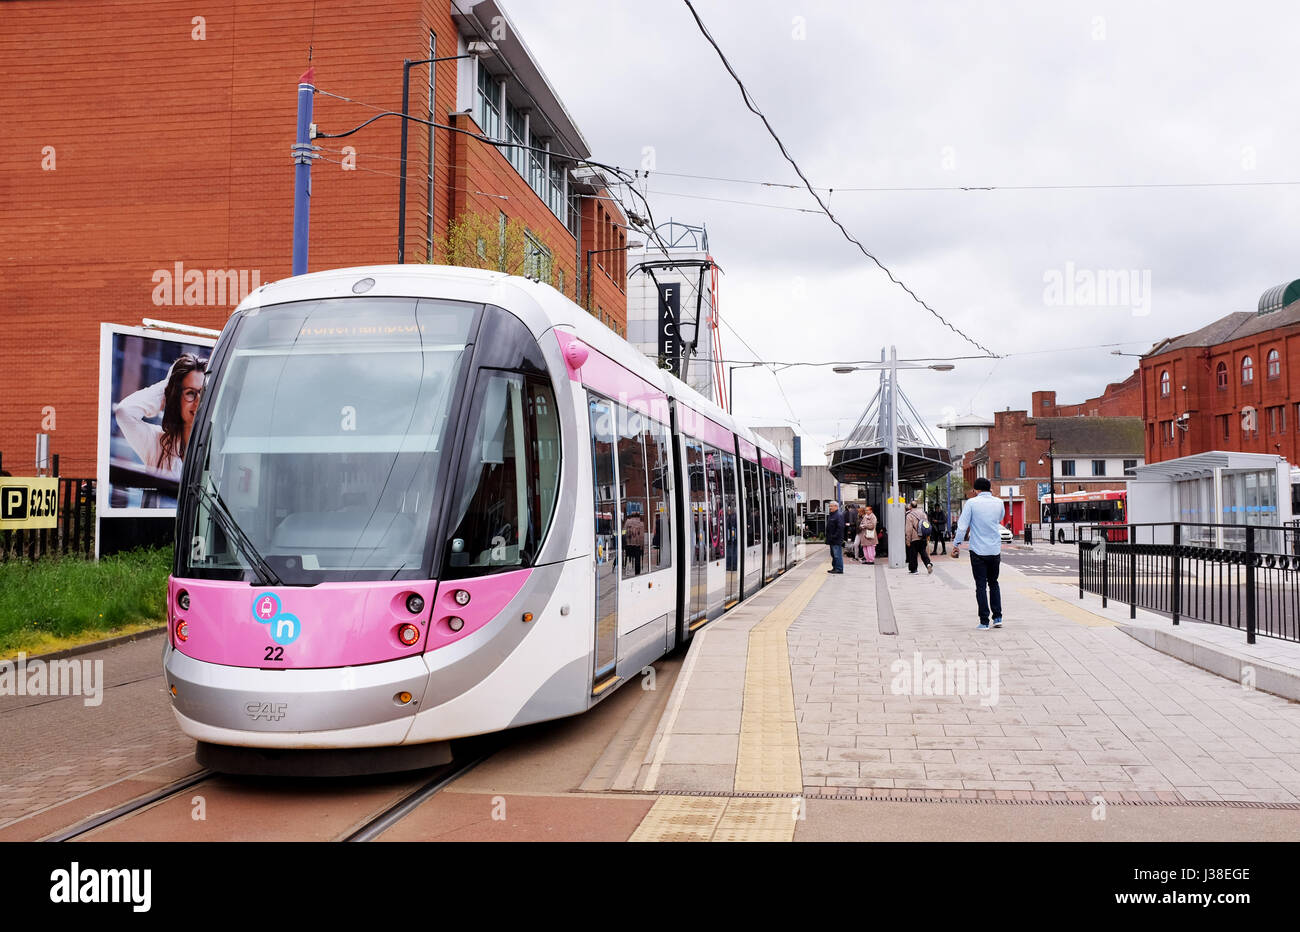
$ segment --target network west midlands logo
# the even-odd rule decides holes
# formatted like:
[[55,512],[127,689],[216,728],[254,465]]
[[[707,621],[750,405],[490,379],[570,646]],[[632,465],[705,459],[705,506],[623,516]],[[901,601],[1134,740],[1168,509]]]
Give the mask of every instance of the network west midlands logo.
[[297,616],[283,611],[280,599],[274,593],[266,592],[256,596],[253,602],[252,611],[254,619],[259,623],[268,625],[272,640],[279,645],[286,646],[294,642],[300,634],[301,626]]

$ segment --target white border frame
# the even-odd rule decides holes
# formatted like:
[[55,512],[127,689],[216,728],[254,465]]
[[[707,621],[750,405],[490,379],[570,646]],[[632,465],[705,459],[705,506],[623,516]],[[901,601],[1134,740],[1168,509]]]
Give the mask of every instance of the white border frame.
[[106,518],[155,517],[175,517],[176,508],[112,508],[108,506],[109,486],[108,473],[112,407],[111,388],[113,336],[127,335],[211,348],[217,343],[214,339],[157,329],[106,323],[100,323],[100,340],[98,420],[97,426],[95,560],[99,559],[101,519]]

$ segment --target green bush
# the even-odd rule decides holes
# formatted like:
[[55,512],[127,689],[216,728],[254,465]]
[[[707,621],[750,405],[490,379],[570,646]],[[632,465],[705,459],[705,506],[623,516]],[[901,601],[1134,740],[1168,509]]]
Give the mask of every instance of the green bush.
[[141,549],[105,557],[97,562],[76,558],[54,558],[31,561],[21,560],[0,564],[0,653],[10,652],[35,644],[48,643],[51,639],[72,638],[142,622],[166,619],[166,585],[172,562],[171,547],[163,549]]

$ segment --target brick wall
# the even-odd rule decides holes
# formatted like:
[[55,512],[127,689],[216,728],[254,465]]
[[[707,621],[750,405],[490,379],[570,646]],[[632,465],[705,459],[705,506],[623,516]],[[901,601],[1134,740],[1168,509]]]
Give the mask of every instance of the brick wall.
[[1031,412],[1033,417],[1062,417],[1085,416],[1117,417],[1121,416],[1142,417],[1142,393],[1141,370],[1136,369],[1124,382],[1109,384],[1101,395],[1076,404],[1058,404],[1055,391],[1039,391],[1032,394]]
[[[10,472],[30,471],[44,406],[54,405],[57,421],[50,440],[65,475],[94,475],[97,437],[99,322],[137,325],[146,316],[220,329],[237,302],[176,307],[154,304],[155,271],[175,268],[257,270],[263,283],[286,277],[291,264],[296,87],[311,45],[316,87],[361,103],[316,94],[314,119],[322,132],[346,131],[376,113],[370,106],[400,110],[403,60],[429,58],[429,32],[437,33],[436,55],[456,55],[457,32],[446,0],[280,0],[272,5],[244,0],[216,0],[203,6],[177,0],[17,0],[3,5],[0,49],[7,84],[0,106],[8,137],[0,151],[0,197],[7,213],[0,234],[0,449]],[[401,120],[386,117],[346,139],[318,139],[323,159],[314,165],[309,270],[396,261],[397,205]],[[572,298],[577,274],[574,239],[496,149],[445,131],[434,130],[434,251],[455,211],[468,205],[494,216],[498,208],[543,232]],[[429,137],[426,128],[412,124],[409,132],[406,258],[426,262]],[[434,119],[445,123],[456,105],[456,62],[436,64]],[[411,69],[411,113],[428,118],[429,65]],[[601,298],[626,318],[615,289]]]
[[[1142,360],[1142,373],[1147,463],[1214,450],[1277,454],[1296,464],[1300,458],[1300,327],[1288,326],[1215,346],[1187,348]],[[1253,407],[1257,415],[1257,430],[1250,434],[1242,429],[1242,408]],[[1268,352],[1278,351],[1279,372],[1274,376],[1268,375]],[[1186,431],[1175,426],[1172,439],[1167,438],[1168,425],[1187,412]],[[1243,360],[1251,358],[1252,380],[1243,384]],[[1226,384],[1220,387],[1217,373],[1220,363],[1226,368]],[[1284,412],[1285,425],[1279,417],[1275,425],[1269,411],[1277,408]],[[1167,394],[1162,379],[1166,372],[1169,376]]]

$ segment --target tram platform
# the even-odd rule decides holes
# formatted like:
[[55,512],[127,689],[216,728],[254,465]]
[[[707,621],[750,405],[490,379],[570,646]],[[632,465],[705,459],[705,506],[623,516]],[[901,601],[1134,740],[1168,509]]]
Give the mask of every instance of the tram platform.
[[[1158,638],[1177,637],[1185,654],[1232,654],[1300,675],[1300,646],[1272,640],[1247,654],[1243,634],[1206,625],[1183,624],[1170,635],[1170,620],[1112,604],[1105,609],[1061,580],[1035,578],[1003,561],[1004,628],[979,631],[968,560],[936,555],[933,574],[846,562],[844,575],[829,575],[826,550],[810,547],[808,558],[757,596],[697,634],[634,776],[610,789],[655,796],[631,840],[799,840],[877,837],[945,837],[968,816],[938,815],[914,823],[894,812],[895,834],[857,802],[983,803],[1062,806],[1057,816],[1037,818],[1047,837],[1089,837],[1081,823],[1098,804],[1132,807],[1131,831],[1149,816],[1169,820],[1168,806],[1300,809],[1300,705],[1212,672],[1216,663],[1191,664],[1150,646]],[[998,825],[1026,818],[1006,810]]]

